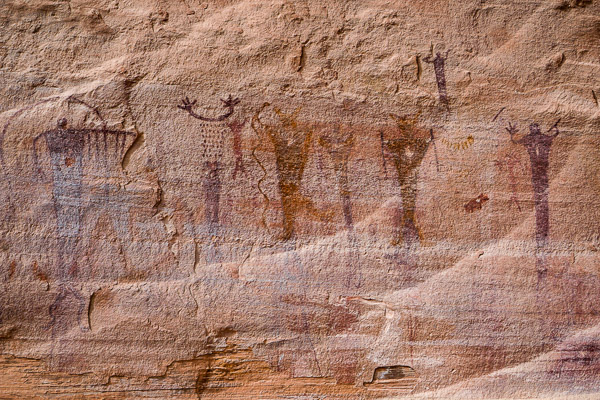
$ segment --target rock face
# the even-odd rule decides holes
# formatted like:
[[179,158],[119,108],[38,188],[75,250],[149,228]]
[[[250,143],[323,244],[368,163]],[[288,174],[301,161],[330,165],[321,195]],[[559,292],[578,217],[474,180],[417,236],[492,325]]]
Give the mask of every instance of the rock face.
[[589,399],[600,397],[600,177],[600,100],[600,4],[587,0],[343,1],[279,1],[4,0],[0,5],[0,399],[207,399],[550,398]]

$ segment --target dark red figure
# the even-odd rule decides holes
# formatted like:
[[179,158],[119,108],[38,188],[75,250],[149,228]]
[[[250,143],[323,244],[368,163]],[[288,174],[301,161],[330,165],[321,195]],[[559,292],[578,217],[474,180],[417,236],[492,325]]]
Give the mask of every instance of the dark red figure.
[[[187,96],[178,107],[183,110],[188,112],[191,116],[203,122],[201,135],[202,147],[200,155],[204,165],[204,173],[203,188],[205,192],[205,204],[206,208],[205,219],[208,226],[215,228],[219,223],[219,207],[221,187],[220,171],[222,161],[224,141],[223,132],[221,128],[218,124],[214,124],[225,120],[233,114],[235,105],[239,104],[240,100],[229,95],[227,99],[221,100],[227,111],[218,117],[212,118],[202,116],[194,112],[193,108],[196,104],[196,100],[190,101]],[[233,129],[230,125],[229,127],[235,133]]]
[[536,223],[536,243],[538,276],[541,278],[545,275],[546,270],[544,250],[548,242],[549,230],[549,208],[548,201],[549,183],[547,170],[549,165],[549,155],[551,146],[553,141],[559,133],[557,126],[560,121],[560,118],[547,132],[556,131],[551,135],[543,134],[538,124],[533,122],[529,127],[530,133],[519,140],[515,140],[514,136],[518,131],[516,127],[510,123],[506,130],[509,132],[512,143],[521,144],[526,147],[530,158],[535,207]]
[[[220,226],[219,209],[222,186],[221,175],[222,162],[225,140],[229,128],[234,135],[234,151],[237,157],[234,178],[238,168],[238,163],[241,163],[241,149],[239,153],[235,148],[236,137],[241,131],[242,126],[238,126],[234,123],[226,124],[225,122],[234,112],[234,108],[241,101],[229,95],[227,99],[221,100],[226,110],[223,114],[213,118],[205,117],[194,112],[193,108],[196,104],[196,100],[190,101],[187,96],[178,107],[187,112],[193,117],[201,121],[199,125],[200,130],[198,139],[200,140],[199,157],[203,167],[202,187],[204,192],[205,212],[205,225],[206,233],[213,238],[219,235]],[[208,240],[203,247],[206,263],[210,264],[220,262],[221,254],[217,246],[212,240]]]
[[435,58],[431,59],[431,55],[423,59],[425,62],[433,64],[438,88],[440,102],[449,110],[449,102],[447,93],[445,73],[445,60],[448,54],[448,51],[443,57],[438,51]]

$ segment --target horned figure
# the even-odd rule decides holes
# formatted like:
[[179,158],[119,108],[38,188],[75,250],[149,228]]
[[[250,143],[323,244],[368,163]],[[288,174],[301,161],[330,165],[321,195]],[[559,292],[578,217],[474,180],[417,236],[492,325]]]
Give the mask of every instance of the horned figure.
[[447,110],[449,110],[449,103],[446,84],[445,69],[445,60],[448,54],[448,51],[443,57],[439,52],[436,53],[436,57],[432,59],[431,56],[428,56],[423,59],[425,62],[433,64],[437,83],[440,102],[444,105]]
[[336,176],[340,195],[342,202],[344,218],[347,229],[353,230],[353,220],[350,193],[348,182],[348,161],[350,153],[354,144],[354,139],[351,133],[344,138],[336,137],[330,137],[323,134],[319,139],[319,144],[327,151],[331,158]]
[[222,100],[226,112],[215,118],[203,117],[192,110],[196,104],[196,100],[190,101],[187,96],[178,107],[183,110],[188,112],[191,116],[201,121],[201,132],[200,137],[201,141],[200,156],[204,169],[203,187],[205,194],[205,222],[210,227],[216,227],[219,223],[219,208],[221,185],[220,170],[222,166],[223,151],[227,125],[221,121],[227,120],[233,114],[235,106],[239,104],[240,100],[229,95],[228,99]]
[[[119,165],[127,149],[137,137],[137,133],[107,129],[105,122],[102,129],[72,128],[67,127],[68,122],[64,117],[58,120],[56,128],[41,133],[33,140],[33,157],[38,175],[44,176],[39,160],[39,151],[40,141],[43,140],[49,153],[52,173],[54,211],[56,215],[57,247],[58,252],[56,269],[59,293],[50,308],[50,312],[53,322],[53,329],[57,328],[54,323],[55,317],[62,315],[58,310],[70,295],[78,302],[78,320],[81,327],[81,317],[85,304],[84,298],[72,284],[78,272],[77,260],[78,250],[81,239],[81,224],[84,206],[82,197],[85,160],[94,165],[94,173],[102,177],[112,176],[114,165]],[[123,218],[114,218],[118,225]],[[117,226],[118,230],[122,231],[127,228]],[[85,104],[78,99],[68,99]]]
[[417,127],[417,118],[402,117],[391,114],[397,125],[399,135],[398,139],[383,140],[383,144],[393,159],[396,167],[401,192],[403,213],[401,221],[401,230],[398,244],[404,239],[405,244],[409,245],[420,242],[420,233],[415,218],[418,169],[426,153],[430,143],[433,139],[433,135]]
[[[283,213],[283,227],[282,240],[288,240],[294,236],[294,228],[296,216],[302,207],[321,219],[329,219],[327,215],[317,210],[310,200],[301,195],[300,190],[305,167],[307,162],[312,136],[312,132],[310,128],[299,123],[297,118],[301,108],[296,109],[292,114],[286,114],[276,107],[272,109],[279,119],[280,124],[270,125],[261,122],[260,115],[269,104],[265,102],[252,118],[251,125],[259,137],[267,137],[273,145],[275,151],[279,193],[281,197]],[[259,163],[265,172],[264,167]],[[258,187],[262,194],[262,189]]]
[[548,242],[549,232],[549,207],[548,203],[549,189],[548,171],[550,150],[554,139],[559,135],[558,126],[560,119],[547,131],[550,132],[554,131],[554,134],[550,135],[543,134],[537,123],[532,123],[529,127],[530,133],[520,139],[515,140],[514,136],[518,131],[517,127],[510,122],[506,129],[513,143],[522,145],[526,148],[530,158],[532,179],[532,184],[534,191],[535,217],[536,223],[536,265],[539,278],[543,278],[546,272],[545,255],[545,248]]

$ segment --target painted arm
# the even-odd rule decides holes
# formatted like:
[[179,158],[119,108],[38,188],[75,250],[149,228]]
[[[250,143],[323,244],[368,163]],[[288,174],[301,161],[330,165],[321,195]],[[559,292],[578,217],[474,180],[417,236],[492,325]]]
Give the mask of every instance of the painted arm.
[[236,161],[234,170],[231,177],[235,180],[238,171],[245,172],[243,161],[242,144],[241,132],[246,122],[246,120],[241,121],[237,120],[233,120],[227,124],[230,130],[233,135],[233,150],[235,157]]
[[37,173],[42,179],[44,178],[44,174],[39,163],[38,154],[37,143],[43,136],[44,138],[47,133],[48,132],[44,132],[34,138],[33,143],[33,155],[34,167]]
[[[264,103],[260,109],[256,112],[252,118],[251,123],[251,127],[257,136],[259,140],[256,144],[252,150],[252,156],[263,172],[263,174],[257,183],[257,188],[265,200],[264,205],[261,216],[261,222],[263,226],[268,230],[269,229],[267,224],[265,215],[270,203],[269,197],[262,189],[261,185],[267,176],[267,170],[256,155],[256,151],[260,144],[261,134],[264,130],[264,126],[259,118],[260,113],[264,110],[264,108],[269,106],[269,103]],[[259,125],[257,128],[257,124]]]
[[553,130],[556,132],[550,137],[554,138],[559,135],[559,131],[557,126],[561,119],[560,117],[555,124],[547,131],[550,132]]
[[308,128],[304,139],[303,148],[301,158],[302,160],[300,164],[299,175],[301,178],[303,175],[304,171],[308,157],[309,151],[311,147],[312,141],[312,137],[313,133],[311,128]]
[[511,142],[515,143],[516,144],[521,144],[523,143],[523,139],[517,140],[514,139],[514,135],[519,132],[518,131],[517,127],[510,122],[507,128],[505,128],[508,132],[510,135]]
[[428,141],[428,146],[429,144],[429,143],[433,143],[434,154],[436,163],[436,169],[439,173],[440,171],[440,166],[438,156],[436,143],[435,138],[433,133],[433,129],[430,129],[430,137]]
[[271,105],[269,104],[271,103],[265,102],[261,107],[253,116],[251,122],[251,127],[257,134],[261,132],[268,131],[265,126],[260,120],[260,115],[265,108]]
[[385,144],[384,131],[380,129],[379,134],[381,149],[382,160],[383,162],[384,175],[387,179],[387,172],[386,157]]
[[440,60],[445,60],[447,57],[450,51],[451,50],[447,50],[445,54],[442,56],[439,52],[437,53],[435,58],[431,58],[433,57],[433,52],[429,55],[423,58],[423,61],[427,63],[434,63],[434,64]]
[[94,112],[103,124],[103,128],[104,130],[108,130],[106,121],[101,114],[97,108],[97,107],[92,106],[84,101],[77,98],[73,95],[70,95],[67,99],[68,102],[75,102],[83,105]]
[[178,105],[178,109],[179,108],[186,111],[193,117],[203,121],[211,122],[215,122],[222,121],[226,119],[233,114],[235,105],[239,104],[240,100],[229,95],[229,96],[226,100],[221,99],[227,109],[226,113],[219,116],[220,117],[212,118],[204,117],[194,112],[193,108],[196,104],[197,100],[190,101],[188,97],[183,100],[181,105]]

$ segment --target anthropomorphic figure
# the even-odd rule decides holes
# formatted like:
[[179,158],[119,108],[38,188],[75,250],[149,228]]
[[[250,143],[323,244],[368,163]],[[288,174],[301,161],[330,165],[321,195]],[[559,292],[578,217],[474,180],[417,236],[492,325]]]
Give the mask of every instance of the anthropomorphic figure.
[[342,138],[323,135],[319,137],[319,144],[327,151],[331,158],[338,183],[338,188],[342,202],[343,214],[347,230],[353,230],[353,221],[351,201],[348,180],[348,161],[350,153],[354,144],[354,139],[351,133]]
[[436,53],[436,57],[432,59],[430,55],[422,59],[426,62],[433,64],[437,83],[440,102],[444,105],[446,109],[449,109],[449,103],[446,84],[445,69],[445,60],[448,54],[448,51],[443,57],[439,52]]
[[277,115],[280,123],[269,125],[260,120],[260,114],[271,104],[265,102],[252,118],[251,126],[259,136],[267,137],[273,145],[275,151],[279,193],[281,197],[283,213],[283,227],[282,240],[288,240],[294,236],[294,227],[297,214],[303,208],[308,210],[313,214],[323,219],[327,218],[324,214],[316,209],[310,200],[300,194],[301,184],[311,145],[312,133],[310,128],[298,122],[299,107],[291,114],[286,114],[278,108],[273,108],[273,112]]
[[188,112],[190,116],[202,121],[200,127],[200,144],[199,155],[203,165],[204,171],[203,188],[205,195],[205,223],[210,227],[216,227],[219,223],[219,207],[221,188],[221,182],[220,171],[222,164],[225,136],[229,128],[225,122],[233,113],[236,105],[239,104],[240,100],[230,95],[227,99],[221,100],[226,108],[226,112],[217,117],[211,118],[202,116],[196,113],[193,109],[196,104],[196,100],[191,101],[186,97],[178,107],[183,110]]
[[420,236],[415,217],[418,169],[426,153],[432,138],[428,132],[417,127],[417,122],[416,118],[402,117],[391,115],[397,125],[399,137],[395,139],[384,140],[384,146],[391,155],[394,161],[398,176],[398,180],[401,191],[403,213],[401,223],[401,231],[398,243],[404,238],[405,244],[409,245],[420,242]]
[[342,135],[341,130],[338,126],[334,135],[321,135],[318,141],[321,146],[326,150],[330,157],[332,162],[337,181],[339,194],[342,202],[342,209],[347,232],[349,251],[345,262],[346,267],[349,272],[347,276],[344,280],[345,286],[349,289],[356,289],[361,287],[363,278],[361,268],[362,264],[360,258],[361,253],[357,248],[357,238],[354,232],[354,225],[352,209],[351,195],[348,178],[348,163],[351,152],[354,145],[354,137],[351,132]]
[[57,225],[57,257],[56,270],[59,292],[54,302],[50,307],[50,314],[52,318],[52,330],[59,329],[54,322],[59,309],[63,300],[69,296],[73,296],[79,303],[77,316],[79,325],[84,329],[81,319],[85,306],[85,301],[81,293],[70,284],[73,279],[72,275],[77,272],[77,246],[80,236],[82,213],[82,159],[84,150],[85,136],[67,129],[67,120],[63,118],[58,121],[56,128],[42,133],[34,139],[34,159],[37,165],[37,141],[44,137],[49,153],[52,167],[53,185],[53,202]]
[[558,127],[559,120],[550,128],[548,132],[555,131],[550,135],[543,134],[538,124],[533,122],[529,127],[530,133],[520,139],[515,140],[514,136],[519,130],[510,122],[507,130],[513,143],[520,144],[526,148],[530,158],[532,179],[532,184],[534,191],[535,217],[536,223],[536,236],[537,262],[538,273],[540,277],[544,275],[546,271],[545,258],[545,248],[548,242],[549,230],[549,207],[548,203],[549,189],[548,171],[550,150],[554,139],[558,136],[559,132]]
[[[52,331],[70,329],[66,326],[60,327],[53,323],[57,317],[64,318],[63,304],[72,302],[71,297],[77,304],[77,319],[82,329],[86,329],[81,319],[85,305],[85,300],[74,284],[79,269],[77,263],[81,238],[84,207],[82,195],[83,190],[84,165],[87,161],[89,173],[93,173],[95,177],[108,178],[113,164],[119,165],[127,149],[138,135],[132,132],[106,129],[69,128],[67,119],[63,118],[58,120],[56,128],[41,133],[33,140],[33,155],[38,175],[44,176],[38,154],[42,138],[48,151],[52,171],[53,203],[56,216],[57,248],[56,279],[59,286],[59,292],[54,302],[50,307],[50,312],[53,322]],[[116,209],[112,220],[118,232],[126,234],[126,218]],[[108,201],[107,193],[97,200]]]

